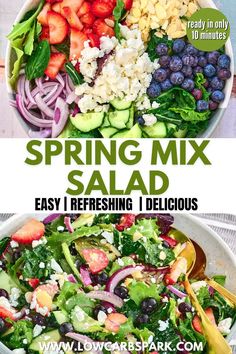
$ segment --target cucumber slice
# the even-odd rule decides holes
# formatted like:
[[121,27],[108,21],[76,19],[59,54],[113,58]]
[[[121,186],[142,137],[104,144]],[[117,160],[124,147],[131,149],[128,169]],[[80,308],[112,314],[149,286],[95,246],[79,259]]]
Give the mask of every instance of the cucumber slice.
[[68,322],[68,316],[67,316],[61,311],[53,311],[52,314],[52,316],[53,314],[56,320],[59,325],[63,323]]
[[123,100],[115,99],[110,102],[110,103],[115,109],[120,110],[124,110],[130,108],[130,107],[132,103],[132,102],[127,101]]
[[111,127],[104,127],[106,128],[102,128],[99,130],[101,134],[104,138],[109,138],[113,135],[118,132],[118,129]]
[[0,280],[1,288],[5,290],[9,293],[10,293],[12,288],[16,288],[17,286],[13,281],[9,275],[4,271],[1,271],[0,274]]
[[118,111],[110,112],[109,115],[108,120],[109,118],[110,124],[111,126],[118,129],[122,129],[126,128],[126,123],[128,122],[129,118],[129,110],[120,110],[122,111]]
[[134,123],[134,105],[132,105],[129,110],[129,119],[126,125],[127,129],[131,129],[133,127]]
[[167,135],[167,129],[165,123],[161,122],[158,122],[151,126],[145,126],[143,127],[143,131],[151,138],[165,138]]
[[42,345],[42,343],[51,343],[49,342],[57,343],[60,341],[61,337],[58,330],[55,330],[48,332],[41,335],[35,338],[30,345],[29,348],[32,352],[36,352],[39,354],[44,354],[44,353],[41,347]]
[[141,138],[142,136],[142,132],[138,124],[136,124],[129,130],[124,130],[113,135],[112,138]]
[[70,116],[70,120],[73,125],[82,132],[89,132],[101,126],[103,122],[104,117],[104,113],[103,112],[99,112],[97,113],[79,113],[74,117]]
[[109,113],[105,114],[104,120],[102,126],[103,127],[110,127],[110,123],[108,118],[108,114]]
[[177,125],[176,125],[172,123],[168,123],[167,126],[168,129],[173,129],[175,130],[173,134],[174,137],[179,138],[184,138],[186,136],[187,132],[187,128],[185,129],[178,129]]

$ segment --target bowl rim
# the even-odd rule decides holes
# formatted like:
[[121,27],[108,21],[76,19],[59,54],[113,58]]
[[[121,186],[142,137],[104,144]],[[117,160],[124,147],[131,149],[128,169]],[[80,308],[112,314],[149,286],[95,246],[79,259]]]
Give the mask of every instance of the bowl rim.
[[[213,117],[211,118],[207,129],[200,134],[198,134],[197,138],[211,138],[214,132],[221,121],[227,108],[229,104],[230,99],[233,87],[234,75],[234,55],[230,36],[225,45],[226,53],[230,56],[231,60],[231,64],[230,69],[232,74],[231,77],[227,80],[224,92],[225,92],[225,97],[224,101],[220,104],[218,109],[213,113]],[[11,64],[10,66],[11,50],[10,42],[8,39],[7,44],[5,59],[5,79],[9,100],[13,98],[15,93],[11,87],[9,83],[9,79]],[[17,15],[13,24],[14,25],[20,21],[26,12],[35,7],[40,0],[26,0],[24,4],[21,8]],[[12,107],[14,114],[17,118],[27,135],[31,127],[27,124],[18,111],[17,108]],[[208,8],[213,8],[217,9],[217,7],[212,0],[197,0],[200,7]]]

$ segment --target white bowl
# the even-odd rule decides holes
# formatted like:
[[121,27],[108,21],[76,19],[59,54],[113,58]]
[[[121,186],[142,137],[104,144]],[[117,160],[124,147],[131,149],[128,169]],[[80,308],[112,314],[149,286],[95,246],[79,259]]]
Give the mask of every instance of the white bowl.
[[[197,137],[203,138],[207,138],[211,137],[222,118],[229,103],[230,98],[232,90],[233,84],[234,63],[232,46],[229,38],[226,44],[226,53],[230,56],[231,60],[231,69],[232,74],[231,78],[227,82],[224,90],[225,94],[225,98],[224,102],[220,105],[218,110],[214,114],[210,121],[208,126],[206,130]],[[7,88],[10,97],[11,99],[14,93],[8,82],[8,78],[12,70],[13,63],[14,63],[12,51],[10,47],[10,43],[8,41],[5,63],[6,70],[5,72]],[[16,18],[15,23],[18,23],[23,17],[26,12],[37,6],[40,0],[27,0]],[[214,4],[213,0],[198,0],[199,5],[204,8],[216,8],[215,4]],[[27,134],[29,130],[29,125],[22,118],[17,109],[14,109],[16,115],[20,121],[23,127]]]
[[[199,244],[203,249],[207,258],[207,263],[206,274],[209,276],[219,274],[226,275],[227,277],[226,287],[232,292],[236,293],[236,284],[235,280],[236,266],[236,260],[234,255],[230,249],[218,235],[207,226],[193,216],[185,214],[173,214],[175,219],[174,226]],[[0,239],[7,235],[12,234],[28,220],[31,218],[36,218],[41,220],[47,215],[41,214],[25,214],[23,215],[15,215],[9,219],[0,226]],[[0,342],[0,354],[9,354],[13,353]],[[228,341],[236,337],[236,323],[232,329],[230,335],[227,337]]]

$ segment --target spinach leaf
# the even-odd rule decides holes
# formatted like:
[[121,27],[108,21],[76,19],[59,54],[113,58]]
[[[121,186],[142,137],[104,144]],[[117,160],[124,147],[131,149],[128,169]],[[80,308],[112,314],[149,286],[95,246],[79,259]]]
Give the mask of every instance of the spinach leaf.
[[6,248],[10,241],[10,238],[8,237],[4,237],[4,238],[0,240],[0,255],[2,255],[6,249]]
[[[153,265],[157,267],[160,266],[167,266],[172,261],[176,258],[174,253],[172,249],[171,248],[162,250],[158,246],[158,244],[149,242],[143,242],[143,245],[146,251],[145,258],[145,262]],[[165,252],[166,257],[163,261],[160,257],[160,254],[161,252]]]
[[24,258],[22,255],[21,257],[17,259],[17,261],[13,264],[15,265],[8,265],[8,272],[12,280],[22,292],[26,292],[30,289],[26,286],[22,280],[19,280],[19,276],[18,275],[20,272],[22,266],[24,262]]
[[[192,319],[186,318],[184,321],[182,320],[179,321],[179,324],[178,329],[181,334],[185,340],[186,341],[194,343],[202,343],[202,347],[204,348],[206,344],[206,340],[204,336],[192,329]],[[202,351],[195,351],[194,354],[202,353]]]
[[[39,278],[37,279],[48,278],[53,272],[53,271],[50,265],[50,262],[53,257],[52,251],[47,247],[44,246],[46,245],[39,245],[31,250],[27,249],[25,249],[22,255],[23,261],[24,261],[24,265],[22,270],[22,274],[24,279],[33,278]],[[40,263],[44,263],[45,264],[45,268],[41,268],[39,267]]]
[[81,293],[77,293],[77,294],[71,297],[66,301],[64,305],[64,309],[69,313],[72,311],[75,306],[79,304],[80,308],[86,313],[90,316],[92,316],[94,307],[95,307],[95,302],[87,297],[82,291]]
[[50,56],[50,46],[48,42],[49,41],[44,40],[39,43],[36,48],[33,52],[28,61],[25,70],[26,76],[28,80],[31,80],[43,76],[45,69],[46,69],[49,62]]
[[96,215],[94,220],[94,224],[108,224],[112,223],[114,224],[118,222],[120,218],[120,214],[100,214]]
[[179,113],[181,117],[184,121],[195,121],[193,122],[199,121],[203,121],[208,120],[211,114],[211,111],[208,110],[204,112],[198,112],[191,109],[181,108],[175,107],[170,108],[170,110],[176,113]]
[[65,281],[63,285],[57,299],[57,305],[61,310],[65,310],[66,312],[66,302],[72,297],[76,295],[78,290],[79,290],[80,286],[79,284],[72,283],[68,281]]
[[[6,345],[11,349],[25,348],[29,346],[33,339],[33,324],[31,321],[27,320],[20,320],[16,322],[11,322],[14,331],[11,333],[1,338],[2,342]],[[25,338],[27,340],[27,344],[23,343]]]
[[154,298],[158,301],[160,300],[160,296],[158,290],[158,288],[156,284],[151,284],[149,287],[147,284],[139,282],[133,281],[129,287],[128,286],[129,291],[129,295],[132,301],[133,300],[136,304],[138,307],[140,304],[145,298],[150,297]]
[[69,244],[74,241],[81,237],[95,235],[99,235],[102,231],[100,227],[95,225],[93,226],[88,226],[90,227],[85,226],[80,228],[72,233],[65,232],[59,233],[61,232],[54,232],[47,238],[48,242],[49,245],[52,246],[64,243],[68,243]]
[[72,64],[72,63],[69,62],[65,64],[66,71],[71,79],[73,83],[75,86],[80,85],[84,82],[83,76],[77,72],[75,68]]
[[70,42],[71,41],[68,40],[64,41],[65,42],[59,44],[55,44],[54,47],[60,52],[66,55],[67,59],[69,59],[70,46]]
[[122,18],[122,17],[124,13],[125,5],[123,0],[117,0],[116,5],[116,6],[113,11],[113,13],[115,21],[115,27],[114,27],[116,38],[120,41],[122,38],[119,23]]
[[156,48],[159,43],[165,43],[171,50],[173,43],[173,41],[168,39],[168,36],[163,36],[165,37],[160,38],[156,36],[156,30],[152,30],[150,34],[150,39],[148,43],[147,50],[148,55],[151,60],[152,61],[153,61],[159,57],[156,52]]

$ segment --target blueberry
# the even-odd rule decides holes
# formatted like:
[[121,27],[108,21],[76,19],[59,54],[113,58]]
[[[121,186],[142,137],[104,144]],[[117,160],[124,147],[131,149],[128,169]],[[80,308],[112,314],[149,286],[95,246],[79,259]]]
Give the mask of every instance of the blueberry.
[[209,105],[207,101],[203,100],[199,100],[198,102],[197,100],[197,111],[199,112],[203,112],[209,109]]
[[194,88],[195,83],[194,82],[192,79],[187,78],[185,79],[184,80],[181,86],[181,87],[187,91],[189,91],[189,92],[193,90]]
[[176,72],[181,70],[183,66],[182,60],[177,56],[173,56],[170,61],[170,62],[169,66],[172,71]]
[[180,311],[183,315],[184,314],[188,312],[191,312],[192,310],[191,304],[190,306],[188,303],[183,302],[179,304],[178,307],[179,313]]
[[162,243],[163,247],[168,248],[170,248],[170,246],[168,242],[167,241],[163,241]]
[[189,44],[188,44],[185,49],[185,53],[189,55],[193,55],[197,56],[199,52],[198,51],[193,45]]
[[182,59],[183,64],[186,65],[195,66],[196,62],[195,57],[191,55],[184,55]]
[[97,284],[104,285],[106,284],[109,278],[110,277],[106,274],[108,273],[102,272],[98,274],[97,275]]
[[221,91],[217,90],[213,92],[211,96],[211,99],[215,102],[219,103],[224,100],[225,96],[225,94]]
[[140,314],[136,319],[136,323],[139,325],[143,324],[148,323],[149,319],[149,316],[146,314]]
[[209,102],[209,109],[212,111],[216,110],[218,108],[219,104],[218,103],[211,100]]
[[170,67],[169,66],[171,58],[171,57],[167,55],[164,55],[159,58],[159,62],[158,62],[161,67],[164,68]]
[[46,317],[45,317],[42,315],[38,313],[36,313],[30,316],[30,318],[31,318],[34,325],[36,325],[45,326],[46,322]]
[[217,64],[218,59],[220,55],[221,54],[217,51],[213,51],[208,53],[207,52],[206,58],[208,62],[209,63],[215,65]]
[[193,67],[197,67],[198,65],[198,57],[195,56],[194,59],[192,67],[193,65]]
[[168,46],[166,44],[162,43],[158,44],[156,48],[156,52],[158,56],[166,55],[168,52]]
[[160,83],[166,80],[167,76],[167,73],[165,69],[161,68],[158,69],[154,71],[156,72],[153,73],[153,77],[156,81]]
[[72,243],[69,247],[70,253],[73,257],[74,256],[78,255],[78,252],[77,251],[74,243]]
[[226,80],[230,78],[231,77],[231,73],[230,70],[226,69],[220,69],[217,73],[218,78],[222,80]]
[[211,64],[207,64],[205,68],[204,69],[204,74],[208,77],[210,78],[211,77],[215,76],[216,72],[216,68]]
[[213,89],[214,90],[222,90],[224,87],[224,81],[215,76],[216,77],[213,77],[210,83],[210,85]]
[[221,68],[228,69],[230,66],[231,60],[229,56],[225,54],[223,54],[219,56],[218,61],[218,63],[217,61],[219,67]]
[[67,322],[62,323],[59,327],[59,332],[61,336],[63,336],[67,334],[69,332],[73,332],[74,330],[74,329],[71,323]]
[[121,298],[124,299],[128,298],[128,291],[126,287],[122,286],[117,286],[114,291],[115,294]]
[[6,330],[5,326],[5,322],[1,317],[0,319],[0,333],[4,332],[5,328]]
[[192,67],[188,65],[184,65],[182,69],[183,70],[181,70],[185,77],[191,77],[191,76],[193,72]]
[[191,92],[195,99],[197,100],[201,100],[202,96],[202,91],[199,89],[196,88]]
[[0,297],[4,297],[8,299],[9,297],[9,296],[8,292],[4,289],[1,288],[0,291]]
[[95,318],[97,319],[98,315],[99,312],[101,311],[107,314],[107,309],[106,307],[101,305],[98,305],[94,308],[93,313]]
[[13,254],[12,255],[12,262],[15,263],[21,256],[21,252],[19,250],[15,250]]
[[212,87],[208,87],[207,90],[207,92],[211,95],[213,92],[213,88]]
[[205,67],[207,65],[207,61],[206,57],[202,56],[201,55],[198,59],[198,65],[202,67]]
[[169,79],[165,80],[165,81],[161,83],[161,88],[163,91],[167,91],[173,87],[173,86]]
[[147,93],[149,97],[153,98],[158,97],[161,93],[161,86],[156,82],[152,82],[147,90]]
[[142,126],[146,123],[145,122],[144,118],[140,115],[141,116],[136,117],[136,119],[135,119],[138,124]]
[[203,84],[204,87],[207,88],[209,87],[209,82],[206,78],[205,81]]
[[155,298],[152,298],[151,297],[144,299],[141,303],[141,310],[143,313],[150,314],[155,311],[155,310],[157,307],[157,302]]
[[175,72],[171,74],[170,79],[171,83],[174,85],[181,85],[184,80],[184,76],[182,72]]
[[199,73],[203,73],[203,68],[201,66],[197,66],[193,68],[193,71],[195,75]]
[[174,53],[178,53],[182,52],[185,48],[185,44],[186,45],[184,40],[180,39],[175,39],[177,40],[174,40],[173,46],[172,48]]

